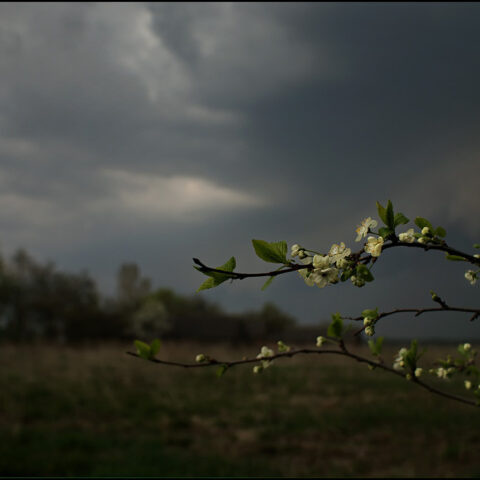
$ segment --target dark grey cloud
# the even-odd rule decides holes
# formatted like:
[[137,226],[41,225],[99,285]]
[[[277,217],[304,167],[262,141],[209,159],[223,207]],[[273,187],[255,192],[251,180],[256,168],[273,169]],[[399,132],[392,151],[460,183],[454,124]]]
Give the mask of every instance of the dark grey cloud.
[[[220,3],[86,4],[12,4],[0,4],[0,227],[2,247],[8,252],[21,244],[42,258],[50,258],[66,268],[88,268],[106,290],[112,290],[115,271],[121,261],[136,261],[158,283],[189,293],[203,280],[191,267],[192,255],[218,265],[234,253],[243,270],[264,268],[253,256],[250,238],[281,239],[325,250],[334,242],[344,241],[354,248],[354,228],[366,215],[375,216],[375,201],[391,199],[408,216],[424,215],[448,228],[450,241],[466,248],[480,236],[478,183],[480,146],[477,132],[480,119],[479,4]],[[476,290],[463,280],[462,265],[447,265],[442,276],[433,255],[424,260],[403,252],[397,257],[389,252],[376,267],[380,281],[362,290],[343,285],[322,291],[307,288],[298,278],[280,278],[264,293],[255,281],[226,285],[203,294],[234,310],[254,308],[269,298],[306,322],[325,318],[340,305],[351,313],[371,305],[395,306],[402,302],[428,303],[429,288],[455,293],[466,302],[473,302]],[[451,324],[443,320],[438,332],[451,335]],[[392,324],[389,330],[400,336],[406,331]],[[422,328],[407,322],[407,330]]]

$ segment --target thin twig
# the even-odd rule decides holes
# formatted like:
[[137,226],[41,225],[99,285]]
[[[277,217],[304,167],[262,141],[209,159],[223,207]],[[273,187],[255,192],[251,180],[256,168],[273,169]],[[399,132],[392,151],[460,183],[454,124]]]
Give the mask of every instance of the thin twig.
[[[335,355],[345,356],[353,359],[361,363],[364,363],[373,367],[378,368],[401,377],[405,379],[405,374],[383,364],[358,355],[350,352],[346,348],[344,344],[340,350],[330,349],[312,349],[304,348],[276,354],[270,357],[244,359],[231,361],[223,361],[212,359],[203,363],[189,363],[161,360],[154,358],[147,360],[154,363],[185,368],[202,368],[221,365],[225,365],[226,369],[238,365],[245,364],[258,363],[265,360],[272,361],[276,359],[296,356],[300,354]],[[417,377],[413,377],[411,382],[437,395],[473,406],[479,407],[476,402],[435,388],[418,379]],[[137,353],[131,352],[125,352],[129,355],[139,358],[141,358]]]
[[[473,313],[473,315],[470,319],[471,322],[480,315],[480,309],[476,309],[459,307],[453,307],[449,306],[444,303],[445,306],[433,308],[422,308],[418,309],[410,308],[396,309],[386,312],[381,312],[375,320],[375,324],[382,318],[392,315],[400,313],[415,313],[415,317],[422,315],[423,313],[434,312],[456,311],[458,312]],[[342,317],[343,319],[355,321],[363,321],[364,317],[362,316],[358,316],[356,317]],[[360,329],[353,334],[358,335],[365,330],[365,326]]]

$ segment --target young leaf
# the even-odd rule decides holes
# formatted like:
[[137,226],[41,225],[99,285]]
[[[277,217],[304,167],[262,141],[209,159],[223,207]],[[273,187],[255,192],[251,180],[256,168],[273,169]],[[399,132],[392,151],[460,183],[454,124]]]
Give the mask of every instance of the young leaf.
[[387,224],[388,226],[387,220],[386,209],[377,201],[376,203],[379,216],[386,226]]
[[343,321],[341,316],[338,312],[334,314],[332,314],[332,321],[327,330],[327,335],[331,337],[337,338],[341,338],[343,330]]
[[472,246],[476,249],[480,249],[480,243],[476,243]]
[[393,230],[394,230],[395,226],[395,222],[393,208],[392,202],[389,200],[387,205],[386,212],[386,225]]
[[267,262],[274,263],[288,263],[286,256],[287,252],[287,244],[285,241],[275,242],[267,242],[263,240],[259,240],[253,239],[252,242],[253,246],[258,257]]
[[407,224],[409,221],[410,220],[401,213],[396,213],[394,217],[394,225],[395,227],[401,224]]
[[375,340],[371,339],[368,341],[368,345],[373,355],[376,356],[380,355],[384,339],[384,337],[379,337]]
[[150,346],[150,355],[152,359],[160,350],[161,343],[159,339],[154,339],[156,340],[153,340]]
[[359,264],[356,268],[356,276],[360,278],[367,282],[370,282],[374,280],[374,278],[372,274],[368,268],[364,265],[363,264]]
[[452,261],[466,261],[464,257],[458,256],[459,255],[446,254],[446,259]]
[[405,362],[409,369],[413,371],[416,367],[417,359],[418,344],[417,340],[413,340],[411,341],[411,345],[410,347],[405,355]]
[[439,237],[444,238],[446,235],[446,230],[442,227],[438,226],[434,233],[434,235],[435,235]]
[[362,311],[362,316],[365,318],[369,318],[373,320],[376,320],[378,317],[378,307],[375,309],[366,309]]
[[427,227],[429,228],[432,233],[433,231],[433,227],[431,223],[427,220],[424,218],[420,217],[416,217],[414,223],[421,229],[425,228],[423,227]]
[[226,371],[228,367],[226,364],[221,364],[216,371],[216,375],[217,377],[221,377]]
[[268,288],[273,281],[275,277],[271,276],[264,284],[261,289],[263,291],[267,289],[265,288]]
[[386,227],[382,227],[380,228],[378,233],[386,240],[389,236],[393,234],[395,232],[391,229]]
[[[207,279],[197,290],[197,292],[203,290],[215,287],[219,285],[227,280],[232,277],[230,275],[218,272],[206,271],[203,268],[194,266],[194,268],[212,278]],[[231,257],[225,264],[215,268],[229,272],[233,272],[236,265],[235,257]]]
[[148,344],[139,340],[135,340],[134,343],[135,346],[138,354],[141,358],[148,359],[150,358],[150,354],[151,348]]
[[353,274],[353,270],[351,269],[347,269],[342,272],[340,280],[343,282],[349,279]]

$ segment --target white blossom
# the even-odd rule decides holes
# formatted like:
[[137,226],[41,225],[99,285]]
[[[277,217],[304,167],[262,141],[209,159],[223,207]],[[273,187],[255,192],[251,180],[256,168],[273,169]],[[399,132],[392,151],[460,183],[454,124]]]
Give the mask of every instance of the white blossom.
[[377,221],[372,219],[370,216],[362,221],[360,226],[356,229],[357,236],[355,240],[355,241],[359,241],[364,237],[366,237],[367,233],[368,233],[370,228],[373,228],[377,226]]
[[399,236],[399,240],[402,242],[408,243],[412,243],[415,241],[414,230],[415,229],[411,228],[410,229],[403,233],[400,233]]
[[465,274],[465,278],[469,281],[471,285],[474,285],[476,283],[477,279],[477,273],[472,270],[468,270]]
[[394,360],[393,368],[398,371],[403,369],[405,365],[404,358],[405,354],[409,351],[404,347],[403,347],[398,351],[397,355]]
[[415,369],[414,373],[415,377],[420,377],[422,375],[423,371],[423,369],[419,367]]
[[438,377],[443,379],[447,379],[448,377],[448,372],[445,368],[441,367],[439,367],[436,371],[437,378]]
[[341,242],[340,245],[334,244],[332,245],[328,254],[331,259],[331,262],[334,263],[334,262],[338,264],[338,262],[351,254],[351,249],[346,247],[344,242]]
[[350,278],[350,279],[355,286],[360,287],[364,286],[366,281],[353,275]]
[[313,287],[315,284],[313,274],[313,272],[312,272],[307,269],[300,269],[302,270],[298,270],[298,272],[308,286]]
[[347,267],[348,266],[350,262],[344,258],[341,259],[336,262],[337,269],[338,268],[343,269]]
[[466,389],[469,390],[470,390],[472,386],[472,382],[468,380],[465,380],[464,383]]
[[368,237],[367,243],[364,248],[364,250],[368,253],[370,253],[372,257],[379,257],[381,253],[382,248],[384,241],[383,237],[377,237],[379,238],[372,237]]
[[314,271],[313,276],[314,276],[313,280],[318,287],[322,288],[331,283],[336,283],[338,280],[338,269],[332,267],[318,271]]
[[291,247],[291,255],[292,257],[296,257],[299,253],[300,250],[302,250],[302,247],[299,246],[301,245],[295,244]]
[[328,256],[318,255],[318,254],[313,256],[313,265],[315,269],[324,269],[330,267],[330,259]]
[[471,348],[471,344],[469,343],[465,343],[463,346],[464,351],[469,351]]
[[262,346],[261,349],[260,353],[258,354],[256,358],[259,359],[265,358],[267,357],[271,357],[274,355],[274,351],[266,346]]

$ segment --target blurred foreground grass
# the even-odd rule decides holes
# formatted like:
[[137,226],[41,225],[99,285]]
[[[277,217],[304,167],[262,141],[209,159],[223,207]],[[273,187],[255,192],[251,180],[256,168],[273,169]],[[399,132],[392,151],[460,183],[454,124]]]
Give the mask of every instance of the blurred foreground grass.
[[[102,345],[86,348],[1,345],[0,353],[0,476],[323,476],[480,476],[480,410],[432,395],[409,382],[341,358],[306,356],[280,361],[260,375],[252,375],[251,366],[240,366],[230,370],[221,378],[215,377],[215,368],[187,370],[156,365],[124,354],[133,347],[121,345]],[[221,346],[171,345],[163,345],[159,358],[191,361],[200,351],[225,360],[255,355],[260,348],[233,351]],[[438,348],[430,354],[436,359],[443,351]],[[389,362],[394,353],[392,349],[384,356]]]

